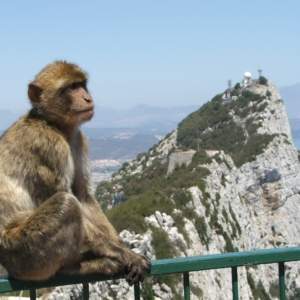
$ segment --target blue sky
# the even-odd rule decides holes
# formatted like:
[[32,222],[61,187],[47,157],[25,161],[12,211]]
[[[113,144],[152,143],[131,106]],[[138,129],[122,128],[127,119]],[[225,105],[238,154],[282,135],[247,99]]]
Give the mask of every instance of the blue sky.
[[0,109],[25,109],[27,102],[26,87],[37,71],[46,64],[56,59],[65,59],[78,63],[90,73],[90,88],[98,105],[127,108],[139,103],[159,106],[201,104],[223,88],[230,77],[234,82],[240,79],[244,71],[248,70],[255,73],[260,66],[264,71],[265,75],[280,86],[290,85],[300,81],[300,1],[230,1],[179,1],[173,0],[127,1],[56,1],[11,0],[0,3],[0,82],[1,92]]

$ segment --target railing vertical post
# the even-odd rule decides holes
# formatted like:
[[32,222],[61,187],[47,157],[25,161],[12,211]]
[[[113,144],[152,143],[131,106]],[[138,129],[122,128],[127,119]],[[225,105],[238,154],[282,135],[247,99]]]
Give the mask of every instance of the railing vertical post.
[[186,272],[184,273],[183,274],[184,293],[184,300],[190,300],[190,289],[189,274],[190,273]]
[[35,289],[31,289],[30,292],[30,300],[36,300],[36,290]]
[[88,300],[89,298],[89,285],[88,283],[84,283],[83,286],[82,292],[83,296],[83,300]]
[[140,283],[138,282],[139,283],[135,283],[134,286],[134,299],[136,300],[140,300]]
[[234,300],[238,300],[239,299],[238,282],[238,278],[237,267],[233,267],[231,268],[232,276],[232,297],[233,295],[232,299]]
[[285,267],[284,262],[280,262],[278,265],[279,273],[279,292],[280,300],[286,300],[285,287]]

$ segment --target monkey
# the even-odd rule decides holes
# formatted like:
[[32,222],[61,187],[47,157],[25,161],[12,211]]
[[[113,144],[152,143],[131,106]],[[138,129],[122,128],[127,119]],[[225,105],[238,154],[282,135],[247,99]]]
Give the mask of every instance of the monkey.
[[94,114],[94,102],[87,86],[88,74],[76,64],[65,61],[56,61],[44,67],[28,85],[28,95],[31,105],[30,111],[4,132],[0,139],[0,262],[12,277],[21,280],[39,281],[49,279],[58,273],[65,274],[101,274],[111,276],[122,274],[130,284],[142,281],[151,266],[148,259],[133,252],[123,244],[118,234],[101,209],[91,190],[88,163],[88,147],[87,140],[81,129],[82,124],[91,120]]

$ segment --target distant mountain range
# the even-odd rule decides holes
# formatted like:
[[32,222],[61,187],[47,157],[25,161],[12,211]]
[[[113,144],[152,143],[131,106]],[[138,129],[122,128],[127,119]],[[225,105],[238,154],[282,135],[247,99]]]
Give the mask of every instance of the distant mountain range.
[[[182,120],[189,114],[199,108],[203,102],[199,100],[199,105],[194,105],[167,107],[161,107],[146,105],[140,105],[126,109],[117,109],[106,107],[97,107],[95,115],[92,121],[87,124],[84,129],[91,141],[91,158],[95,159],[104,158],[125,158],[134,157],[137,153],[145,151],[154,143],[158,142],[158,137],[163,136],[177,127],[178,123]],[[281,88],[280,91],[286,105],[292,127],[295,144],[300,148],[300,83]],[[8,127],[24,113],[20,111],[14,112],[7,110],[0,110],[0,133]]]
[[[108,107],[98,106],[96,109],[95,115],[92,121],[85,126],[89,128],[125,128],[136,129],[140,132],[146,133],[153,132],[168,132],[176,127],[178,123],[190,113],[200,107],[203,103],[203,101],[199,101],[199,105],[192,105],[168,107],[160,107],[148,105],[140,105],[126,109],[116,109]],[[282,87],[280,92],[287,108],[288,114],[290,119],[300,119],[300,82],[293,85]],[[20,111],[15,112],[0,109],[0,130],[3,130],[15,121],[24,112]]]
[[[167,133],[168,132],[177,126],[178,122],[191,112],[198,108],[198,105],[166,107],[159,107],[144,105],[140,105],[127,109],[115,109],[107,107],[97,107],[93,120],[86,125],[87,128],[109,128],[113,129],[124,128],[136,129],[140,132],[156,132],[160,133],[163,132]],[[16,113],[6,110],[0,110],[0,131],[5,129],[22,115],[22,112],[16,112]]]
[[299,118],[300,120],[300,82],[290,86],[282,87],[280,90],[281,95],[285,103],[288,113],[290,119]]
[[[141,105],[128,109],[114,109],[106,107],[97,107],[95,115],[92,121],[82,128],[90,140],[90,157],[92,160],[103,159],[119,159],[124,160],[134,158],[137,154],[145,151],[155,144],[167,133],[175,128],[179,122],[191,112],[198,108],[195,106],[182,106],[166,108],[143,105]],[[0,134],[21,116],[25,112],[19,112],[15,113],[5,110],[0,110]]]
[[281,95],[285,103],[286,107],[289,117],[291,125],[293,138],[296,146],[299,150],[300,148],[300,83],[295,84],[290,86],[280,88]]

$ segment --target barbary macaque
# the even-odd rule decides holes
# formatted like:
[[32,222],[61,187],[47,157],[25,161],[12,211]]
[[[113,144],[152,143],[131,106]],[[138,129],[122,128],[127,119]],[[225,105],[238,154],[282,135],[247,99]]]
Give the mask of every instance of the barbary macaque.
[[76,274],[92,274],[96,273],[108,275],[124,274],[129,284],[141,281],[150,267],[147,259],[131,251],[123,244],[115,230],[102,211],[99,204],[95,199],[90,189],[87,156],[88,149],[85,137],[80,129],[80,125],[90,120],[94,113],[94,102],[87,88],[87,74],[77,65],[63,61],[56,61],[42,69],[28,87],[28,94],[32,107],[30,111],[7,130],[0,139],[0,262],[13,278],[36,281],[48,279],[57,273]]

